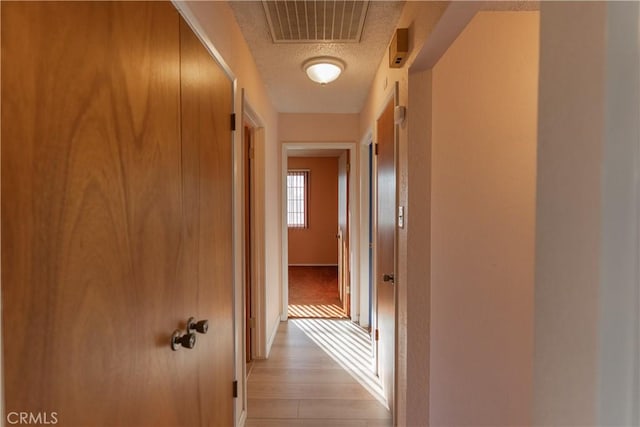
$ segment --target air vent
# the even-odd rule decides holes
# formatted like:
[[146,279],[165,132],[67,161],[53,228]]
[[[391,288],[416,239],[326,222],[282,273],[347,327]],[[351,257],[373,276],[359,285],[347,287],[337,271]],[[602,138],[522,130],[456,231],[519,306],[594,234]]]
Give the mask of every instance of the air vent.
[[315,0],[263,0],[263,4],[272,37],[274,43],[306,43],[329,42],[356,43],[360,41],[369,1]]

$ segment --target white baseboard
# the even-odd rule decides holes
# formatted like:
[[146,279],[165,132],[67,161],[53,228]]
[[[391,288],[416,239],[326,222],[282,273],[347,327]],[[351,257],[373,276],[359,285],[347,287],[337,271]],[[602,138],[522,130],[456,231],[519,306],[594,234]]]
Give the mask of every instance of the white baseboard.
[[243,409],[237,422],[237,427],[244,427],[247,419],[247,411],[244,409]]
[[277,323],[276,321],[275,326],[271,332],[268,340],[267,345],[266,358],[268,358],[274,341],[281,321],[278,315]]

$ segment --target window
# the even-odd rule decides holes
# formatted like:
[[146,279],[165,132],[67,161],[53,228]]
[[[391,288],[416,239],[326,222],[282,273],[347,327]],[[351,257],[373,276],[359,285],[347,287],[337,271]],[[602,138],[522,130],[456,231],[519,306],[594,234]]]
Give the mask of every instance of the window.
[[288,227],[293,228],[308,228],[308,214],[307,209],[308,203],[308,186],[309,170],[289,170],[287,176],[287,214]]

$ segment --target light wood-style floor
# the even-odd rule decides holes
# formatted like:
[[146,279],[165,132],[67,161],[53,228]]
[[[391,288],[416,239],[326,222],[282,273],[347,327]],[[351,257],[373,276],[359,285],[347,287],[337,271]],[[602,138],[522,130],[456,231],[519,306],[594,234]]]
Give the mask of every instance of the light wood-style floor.
[[[376,397],[376,385],[361,372],[363,357],[360,352],[364,347],[366,333],[354,332],[355,326],[344,320],[315,319],[311,320],[290,320],[281,324],[268,360],[255,360],[248,378],[248,412],[247,427],[268,426],[369,427],[391,426],[390,413]],[[348,371],[342,367],[351,361],[356,365]],[[337,337],[340,342],[330,339],[332,335]]]

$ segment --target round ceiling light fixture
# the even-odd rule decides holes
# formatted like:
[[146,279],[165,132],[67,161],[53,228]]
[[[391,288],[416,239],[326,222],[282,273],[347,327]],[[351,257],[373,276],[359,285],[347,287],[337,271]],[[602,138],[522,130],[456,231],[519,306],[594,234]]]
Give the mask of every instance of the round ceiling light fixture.
[[304,62],[302,66],[303,69],[311,80],[320,84],[325,85],[337,79],[345,68],[345,63],[339,59],[325,56],[326,57],[314,57]]

